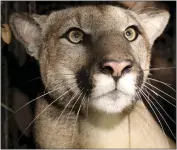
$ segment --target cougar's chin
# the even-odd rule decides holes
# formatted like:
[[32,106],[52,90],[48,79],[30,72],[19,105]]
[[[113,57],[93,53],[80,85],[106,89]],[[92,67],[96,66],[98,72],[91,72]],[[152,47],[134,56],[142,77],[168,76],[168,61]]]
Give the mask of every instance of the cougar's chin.
[[110,76],[104,75],[105,74],[100,74],[94,75],[95,83],[95,88],[94,88],[90,98],[90,105],[95,108],[102,111],[109,113],[118,113],[122,111],[127,107],[131,106],[136,101],[135,98],[137,87],[136,88],[137,80],[137,76],[135,73],[131,73],[124,76],[123,76],[116,81]]

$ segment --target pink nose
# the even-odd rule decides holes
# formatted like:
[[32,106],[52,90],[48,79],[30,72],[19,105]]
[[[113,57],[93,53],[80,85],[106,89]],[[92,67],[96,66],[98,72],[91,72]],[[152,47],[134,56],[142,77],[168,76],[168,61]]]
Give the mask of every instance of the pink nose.
[[108,73],[115,77],[120,76],[121,76],[126,73],[130,72],[132,68],[132,61],[128,60],[125,60],[120,62],[114,61],[107,61],[102,64],[103,73],[104,72]]

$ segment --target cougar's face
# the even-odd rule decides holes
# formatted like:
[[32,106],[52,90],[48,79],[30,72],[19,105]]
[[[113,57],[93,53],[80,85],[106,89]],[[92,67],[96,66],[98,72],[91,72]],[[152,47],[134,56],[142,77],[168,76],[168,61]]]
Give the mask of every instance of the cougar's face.
[[88,102],[89,107],[109,113],[115,113],[120,112],[125,108],[133,104],[136,100],[136,93],[142,85],[148,75],[148,71],[142,71],[149,68],[150,55],[150,51],[148,47],[148,41],[145,37],[143,28],[138,21],[134,18],[125,10],[117,7],[109,6],[103,6],[99,7],[93,6],[86,6],[88,7],[72,8],[53,13],[48,18],[45,28],[42,33],[42,42],[39,59],[42,77],[45,85],[49,91],[58,88],[60,88],[51,94],[56,100],[62,94],[69,91],[63,101],[58,101],[58,103],[65,105],[70,101],[72,96],[75,97],[71,103],[72,105],[78,99],[84,105]]
[[98,110],[110,113],[116,113],[120,112],[127,107],[132,105],[136,100],[137,91],[142,87],[146,80],[150,63],[150,49],[152,46],[154,41],[163,31],[169,20],[169,13],[161,10],[154,10],[138,13],[115,6],[107,5],[88,6],[85,6],[69,8],[52,13],[49,15],[22,14],[16,13],[12,14],[10,18],[10,25],[15,36],[19,41],[25,45],[27,53],[39,60],[42,79],[45,85],[56,104],[59,104],[66,108],[72,107],[76,105],[83,106],[88,106]]

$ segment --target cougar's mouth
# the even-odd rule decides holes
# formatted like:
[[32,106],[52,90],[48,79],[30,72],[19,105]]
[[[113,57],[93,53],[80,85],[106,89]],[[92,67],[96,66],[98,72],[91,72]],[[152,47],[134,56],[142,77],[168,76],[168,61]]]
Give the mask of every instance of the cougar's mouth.
[[138,89],[139,88],[137,87],[142,85],[142,75],[138,76],[137,73],[130,73],[121,78],[116,82],[115,83],[114,79],[108,76],[101,74],[96,75],[94,76],[95,82],[95,87],[93,88],[90,100],[91,105],[97,109],[108,112],[109,113],[116,113],[120,112],[126,108],[127,107],[133,104],[136,100],[136,94]]

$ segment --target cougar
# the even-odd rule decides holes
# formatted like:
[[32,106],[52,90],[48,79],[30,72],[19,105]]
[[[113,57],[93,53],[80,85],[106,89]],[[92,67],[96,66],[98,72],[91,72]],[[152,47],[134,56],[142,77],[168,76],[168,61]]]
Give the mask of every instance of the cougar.
[[144,104],[141,96],[147,97],[144,91],[149,73],[151,54],[151,48],[155,39],[161,35],[168,22],[170,16],[168,12],[156,9],[146,10],[139,12],[134,11],[120,7],[121,6],[105,5],[86,5],[71,7],[61,10],[52,12],[48,15],[42,15],[22,13],[13,13],[10,18],[10,25],[14,35],[25,46],[27,53],[36,59],[39,63],[42,81],[45,86],[45,94],[40,96],[36,100],[36,111],[35,117],[31,124],[34,123],[34,133],[36,144],[38,148],[175,148],[175,143],[166,135],[152,116]]

